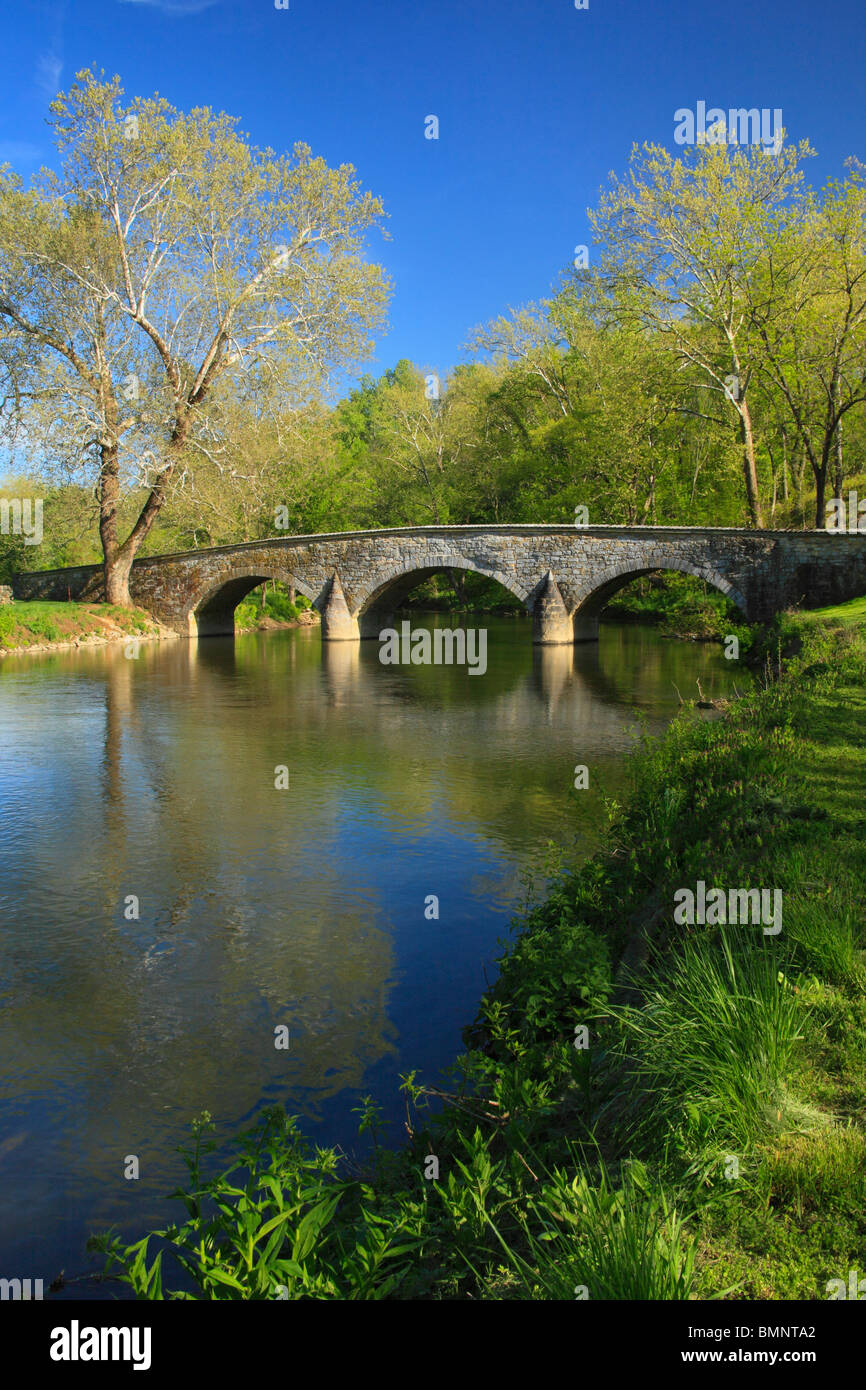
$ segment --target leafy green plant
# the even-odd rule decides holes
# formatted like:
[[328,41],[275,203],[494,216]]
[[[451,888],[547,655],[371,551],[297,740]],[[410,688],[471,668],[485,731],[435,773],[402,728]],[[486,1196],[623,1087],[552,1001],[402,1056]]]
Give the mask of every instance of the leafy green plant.
[[[214,1128],[206,1112],[193,1125],[193,1147],[181,1150],[189,1172],[189,1187],[174,1194],[187,1208],[188,1221],[151,1234],[132,1246],[124,1247],[113,1232],[92,1237],[88,1247],[107,1256],[107,1270],[129,1285],[140,1299],[169,1299],[360,1298],[382,1298],[395,1289],[405,1268],[405,1257],[416,1247],[417,1235],[407,1230],[407,1219],[387,1222],[363,1205],[370,1189],[335,1178],[336,1152],[320,1149],[311,1155],[299,1136],[296,1123],[277,1107],[264,1111],[256,1125],[241,1136],[239,1160],[217,1177],[204,1180],[201,1159],[216,1148],[206,1136]],[[188,1287],[164,1291],[163,1264],[168,1255],[185,1274]],[[334,1217],[341,1201],[352,1205],[351,1220],[335,1228]],[[151,1241],[161,1246],[148,1264]]]

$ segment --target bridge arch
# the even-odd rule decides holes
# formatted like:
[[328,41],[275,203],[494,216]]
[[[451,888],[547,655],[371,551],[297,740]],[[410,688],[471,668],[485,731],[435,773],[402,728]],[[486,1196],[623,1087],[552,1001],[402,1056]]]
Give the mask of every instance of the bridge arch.
[[528,608],[528,592],[520,583],[515,575],[510,575],[479,560],[470,559],[459,553],[437,553],[431,559],[411,559],[379,572],[369,590],[356,609],[362,637],[377,637],[382,627],[390,626],[395,612],[411,591],[426,579],[444,571],[458,569],[474,573],[498,583]]
[[703,581],[721,592],[742,611],[744,618],[748,617],[747,603],[741,592],[717,570],[708,564],[685,559],[681,556],[668,554],[653,557],[652,564],[629,561],[610,566],[593,576],[592,585],[580,598],[573,615],[575,640],[595,640],[598,635],[598,621],[603,610],[612,597],[636,578],[663,571],[677,571],[688,574]]
[[234,635],[234,615],[236,607],[247,595],[267,580],[273,580],[294,588],[312,601],[316,594],[307,583],[283,566],[266,564],[255,565],[230,565],[218,575],[212,575],[201,583],[186,604],[183,617],[191,638],[196,636]]

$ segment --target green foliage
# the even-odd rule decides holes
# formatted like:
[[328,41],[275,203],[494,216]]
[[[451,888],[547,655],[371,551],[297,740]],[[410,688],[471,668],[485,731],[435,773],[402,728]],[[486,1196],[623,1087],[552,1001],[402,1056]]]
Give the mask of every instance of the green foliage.
[[302,595],[297,596],[293,603],[289,598],[288,593],[284,586],[270,580],[265,586],[264,603],[261,588],[254,591],[239,604],[235,611],[235,627],[238,632],[255,628],[264,618],[279,623],[296,622],[301,612],[310,609],[311,603]]
[[0,647],[12,650],[20,650],[46,642],[69,642],[94,636],[101,637],[106,634],[106,619],[112,636],[125,633],[132,635],[147,633],[153,625],[149,616],[141,610],[122,608],[105,604],[83,604],[48,601],[17,601],[0,607]]
[[657,1138],[675,1136],[684,1154],[715,1145],[720,1152],[748,1147],[791,1120],[785,1092],[795,1046],[802,1036],[803,1009],[779,963],[785,960],[772,945],[747,937],[757,929],[741,925],[738,936],[723,933],[718,944],[702,938],[686,941],[654,980],[643,1008],[610,1010],[621,1026],[620,1052],[631,1061],[628,1085],[640,1110],[649,1095],[653,1103],[630,1129],[633,1135],[649,1128]]
[[507,1248],[507,1260],[515,1266],[529,1296],[561,1300],[572,1298],[612,1300],[679,1300],[691,1297],[697,1246],[663,1189],[651,1180],[644,1166],[632,1162],[625,1166],[620,1187],[615,1187],[603,1165],[595,1179],[557,1169],[532,1205],[540,1229],[537,1234],[526,1221],[523,1226],[531,1261],[523,1258],[512,1248]]
[[16,574],[22,572],[28,568],[28,550],[31,548],[26,546],[22,537],[11,535],[0,534],[0,583],[7,584],[13,579]]
[[744,624],[741,612],[722,593],[692,576],[676,572],[662,572],[632,581],[609,602],[605,611],[607,616],[618,619],[634,619],[659,625],[666,634],[718,641],[735,634],[739,641],[740,658],[745,658],[751,649],[756,629]]
[[[856,601],[822,626],[815,615],[789,623],[784,641],[796,650],[716,723],[684,717],[633,759],[633,790],[622,807],[612,806],[607,848],[573,875],[550,862],[537,867],[550,880],[544,902],[528,906],[444,1087],[424,1085],[413,1071],[402,1078],[409,1143],[403,1150],[384,1147],[378,1110],[368,1096],[359,1107],[361,1129],[375,1141],[369,1173],[349,1175],[335,1150],[308,1151],[291,1119],[269,1110],[243,1139],[237,1164],[209,1181],[200,1172],[206,1121],[187,1155],[186,1221],[126,1248],[109,1232],[93,1244],[140,1297],[273,1298],[281,1284],[290,1298],[513,1299],[680,1299],[695,1297],[823,1298],[823,1282],[857,1263],[865,1235],[862,1158],[866,1132],[866,1009],[863,1002],[865,936],[859,900],[865,832],[858,792],[866,769],[866,638]],[[783,931],[765,938],[758,926],[684,927],[673,922],[674,890],[701,878],[709,883],[778,885],[784,894]],[[625,948],[655,922],[653,948],[621,975]],[[171,1261],[185,1274],[181,1289],[163,1271]],[[589,1028],[590,1048],[579,1046],[575,1025]],[[741,1167],[734,1182],[724,1169],[733,1156]]]
[[[336,1153],[320,1149],[310,1153],[293,1121],[277,1107],[264,1110],[255,1125],[239,1137],[239,1159],[216,1177],[205,1179],[202,1170],[202,1157],[215,1151],[215,1144],[204,1137],[215,1129],[207,1112],[194,1123],[192,1148],[180,1150],[189,1172],[189,1187],[172,1194],[186,1205],[188,1221],[154,1233],[128,1248],[112,1233],[91,1238],[90,1248],[106,1255],[107,1269],[129,1285],[140,1299],[183,1299],[197,1296],[188,1289],[164,1290],[164,1260],[175,1261],[200,1297],[208,1300],[334,1298],[380,1299],[396,1291],[419,1239],[409,1214],[388,1224],[365,1203],[373,1196],[368,1186],[335,1181]],[[339,1228],[333,1219],[342,1200],[349,1210]],[[161,1246],[148,1265],[150,1241]]]
[[538,1039],[562,1037],[573,1032],[571,1025],[607,1001],[613,988],[612,943],[580,916],[580,897],[571,878],[562,878],[551,886],[546,902],[527,917],[522,932],[500,964],[500,973],[493,998],[500,1001],[507,998],[510,1018],[519,1019],[528,1036]]

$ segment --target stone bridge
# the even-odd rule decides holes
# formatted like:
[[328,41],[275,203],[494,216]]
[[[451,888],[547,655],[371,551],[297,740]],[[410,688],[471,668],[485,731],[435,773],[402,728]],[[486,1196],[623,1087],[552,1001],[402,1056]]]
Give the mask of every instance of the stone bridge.
[[[351,640],[378,636],[415,585],[439,571],[470,570],[499,582],[533,614],[533,641],[546,645],[597,639],[599,615],[612,596],[635,577],[664,569],[695,575],[728,596],[750,621],[762,621],[785,607],[814,607],[866,594],[866,536],[844,533],[679,527],[527,525],[404,528],[277,538],[136,560],[131,570],[130,591],[133,601],[184,637],[232,634],[235,608],[249,591],[272,578],[306,595],[321,614],[324,640]],[[12,584],[17,598],[99,601],[104,597],[101,565],[19,574]]]

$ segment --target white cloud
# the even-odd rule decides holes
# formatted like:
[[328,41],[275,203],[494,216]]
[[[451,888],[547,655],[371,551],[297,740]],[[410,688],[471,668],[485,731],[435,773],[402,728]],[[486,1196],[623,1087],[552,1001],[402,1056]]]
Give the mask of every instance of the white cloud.
[[38,59],[36,69],[36,84],[42,94],[52,100],[56,95],[59,88],[59,82],[63,67],[62,59],[54,52],[42,53]]

